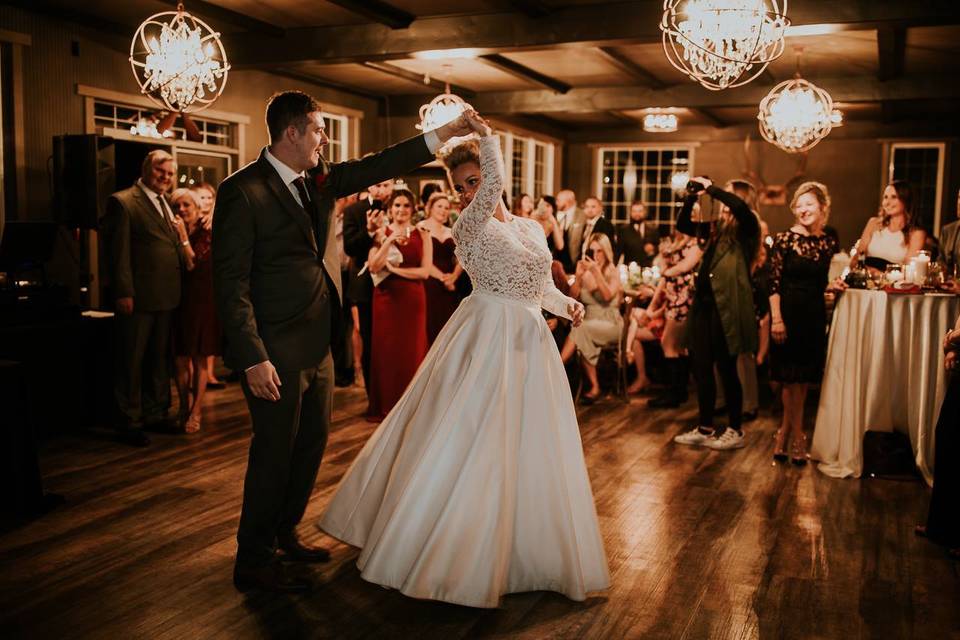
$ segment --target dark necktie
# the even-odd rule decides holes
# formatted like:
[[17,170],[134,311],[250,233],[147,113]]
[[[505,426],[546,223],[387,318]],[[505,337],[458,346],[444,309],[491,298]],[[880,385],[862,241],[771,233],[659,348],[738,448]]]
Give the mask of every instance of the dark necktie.
[[173,215],[166,201],[161,194],[157,194],[156,198],[161,211],[161,214],[170,230],[174,236],[179,242],[179,235],[174,225]]
[[299,176],[291,182],[296,188],[303,207],[310,217],[311,223],[318,249],[322,254],[325,244],[321,239],[321,232],[318,213],[314,205],[309,196],[303,176]]

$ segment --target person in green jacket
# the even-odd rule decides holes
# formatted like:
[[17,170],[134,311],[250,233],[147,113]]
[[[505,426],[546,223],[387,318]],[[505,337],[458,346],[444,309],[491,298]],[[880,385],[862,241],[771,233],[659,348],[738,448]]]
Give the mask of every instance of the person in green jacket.
[[[750,183],[742,180],[730,181],[723,190],[715,187],[708,177],[691,178],[691,187],[699,186],[697,192],[704,191],[721,204],[718,224],[713,227],[705,242],[703,258],[696,278],[694,299],[687,326],[687,340],[691,353],[696,380],[699,411],[699,426],[674,438],[680,444],[701,445],[720,450],[740,448],[744,445],[742,430],[742,391],[737,372],[737,359],[740,353],[757,353],[758,336],[750,277],[750,267],[758,251],[760,240],[759,218],[755,212],[756,190]],[[715,428],[713,417],[716,396],[715,367],[719,373],[726,400],[730,427],[721,431]],[[704,224],[697,225],[690,221],[689,207],[684,207],[677,222],[678,231],[701,236]]]

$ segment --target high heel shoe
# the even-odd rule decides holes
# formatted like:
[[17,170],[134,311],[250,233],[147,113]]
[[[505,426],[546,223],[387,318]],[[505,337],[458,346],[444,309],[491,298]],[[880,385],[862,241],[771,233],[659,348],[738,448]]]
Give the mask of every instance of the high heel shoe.
[[797,437],[793,438],[791,445],[790,457],[793,464],[797,466],[802,466],[807,464],[809,455],[807,451],[807,437],[804,432]]
[[184,432],[188,434],[193,434],[199,432],[201,428],[201,419],[199,415],[191,415],[187,420],[184,426]]
[[775,446],[773,456],[773,460],[777,463],[783,463],[787,462],[789,456],[788,456],[786,448],[786,432],[782,427],[777,430],[775,437]]

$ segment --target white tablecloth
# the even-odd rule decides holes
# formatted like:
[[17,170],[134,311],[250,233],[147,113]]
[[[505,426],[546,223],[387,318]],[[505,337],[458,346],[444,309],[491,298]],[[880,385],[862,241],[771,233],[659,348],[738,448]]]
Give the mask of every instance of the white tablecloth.
[[909,434],[918,467],[928,483],[932,484],[934,456],[934,428],[946,388],[942,340],[947,330],[953,327],[960,309],[960,298],[954,296],[893,294],[863,290],[848,290],[841,297],[834,313],[811,453],[813,458],[820,461],[819,470],[833,477],[860,476],[862,471],[862,442],[865,431],[900,431]]

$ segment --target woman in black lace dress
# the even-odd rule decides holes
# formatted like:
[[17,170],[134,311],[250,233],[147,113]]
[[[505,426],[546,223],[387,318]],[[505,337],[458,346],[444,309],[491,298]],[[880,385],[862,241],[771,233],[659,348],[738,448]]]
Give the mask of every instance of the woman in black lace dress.
[[830,210],[830,197],[826,186],[816,182],[805,182],[798,188],[790,204],[797,221],[791,229],[776,235],[770,254],[770,302],[773,344],[770,353],[771,379],[782,383],[783,419],[776,436],[774,458],[779,461],[787,460],[787,438],[790,438],[790,456],[797,465],[806,463],[806,436],[803,429],[803,410],[809,384],[818,382],[822,375],[826,349],[826,312],[824,298],[831,258],[838,250],[837,240],[823,232]]

